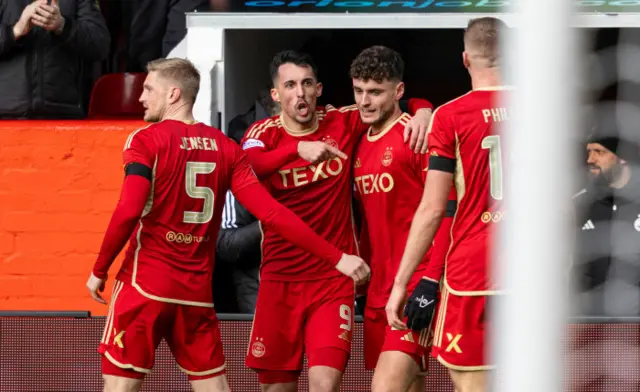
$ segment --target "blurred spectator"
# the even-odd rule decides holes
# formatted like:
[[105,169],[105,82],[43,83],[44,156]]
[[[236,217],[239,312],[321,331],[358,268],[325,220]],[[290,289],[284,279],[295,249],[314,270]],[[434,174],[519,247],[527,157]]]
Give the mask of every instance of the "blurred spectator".
[[638,160],[638,151],[637,146],[618,137],[599,133],[591,137],[586,146],[589,175],[588,185],[573,197],[576,210],[577,239],[574,260],[574,275],[578,292],[579,314],[585,316],[640,316],[640,171],[637,166]]
[[207,11],[211,8],[210,0],[133,0],[133,13],[130,32],[129,49],[129,63],[126,68],[130,72],[144,72],[147,63],[160,57],[166,58],[174,47],[182,41],[186,35],[186,12]]
[[231,120],[228,125],[227,135],[232,139],[239,143],[247,129],[251,125],[255,122],[280,113],[279,103],[273,101],[270,94],[270,88],[267,87],[259,91],[257,99],[251,107],[246,113],[238,115]]
[[109,53],[110,36],[96,0],[59,0],[39,0],[32,2],[28,0],[0,1],[0,90],[4,91],[0,99],[0,118],[80,118],[84,116],[83,103],[84,80],[91,61],[100,61],[106,59]]
[[[262,233],[258,221],[240,204],[236,200],[230,192],[226,196],[222,225],[217,244],[217,260],[228,265],[232,266],[232,271],[239,311],[243,313],[254,313],[259,283],[259,271],[261,260],[261,249]],[[280,110],[279,105],[272,101],[269,90],[264,88],[259,94],[259,98],[248,112],[233,119],[229,125],[228,136],[239,144],[248,127],[256,121],[278,114]]]

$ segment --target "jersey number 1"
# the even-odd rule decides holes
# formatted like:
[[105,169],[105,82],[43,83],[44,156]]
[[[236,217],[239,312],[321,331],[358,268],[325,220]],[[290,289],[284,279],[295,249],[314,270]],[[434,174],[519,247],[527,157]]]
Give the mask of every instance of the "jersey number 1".
[[215,195],[210,187],[196,186],[197,174],[211,174],[215,169],[217,163],[211,162],[187,162],[186,167],[185,182],[186,192],[188,196],[194,199],[203,199],[204,203],[202,212],[185,211],[183,217],[183,223],[203,224],[209,222],[213,216]]
[[490,189],[491,197],[496,200],[502,200],[503,196],[502,165],[502,161],[500,137],[499,135],[491,135],[493,136],[488,136],[483,139],[481,145],[483,149],[489,149]]

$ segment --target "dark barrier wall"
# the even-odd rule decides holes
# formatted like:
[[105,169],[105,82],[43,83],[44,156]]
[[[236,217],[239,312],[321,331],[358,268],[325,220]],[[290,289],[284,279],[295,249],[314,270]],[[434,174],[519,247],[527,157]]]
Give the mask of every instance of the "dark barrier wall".
[[[100,360],[97,347],[103,332],[104,318],[69,319],[24,317],[1,317],[0,322],[0,392],[7,392],[97,392],[101,391]],[[234,392],[260,392],[256,374],[243,366],[251,327],[251,321],[220,321],[230,385]],[[145,381],[142,391],[151,392],[173,392],[190,391],[186,376],[176,367],[167,346],[163,342],[158,350],[154,370]],[[345,375],[342,391],[370,391],[371,372],[364,372],[362,349],[362,323],[355,323],[354,350],[349,367]],[[428,391],[453,392],[444,368],[433,359],[430,365],[433,371],[428,383]],[[305,387],[299,390],[306,391],[307,377],[303,374],[301,382]]]
[[[96,392],[101,391],[100,358],[96,350],[100,338],[105,318],[0,317],[0,392],[7,392]],[[565,354],[567,362],[565,390],[573,392],[625,392],[640,391],[640,325],[636,323],[619,323],[615,324],[585,324],[571,325],[568,330]],[[259,392],[257,378],[253,372],[244,367],[244,358],[251,327],[251,320],[235,321],[228,320],[221,323],[229,379],[233,392]],[[142,391],[190,391],[187,379],[176,367],[167,346],[163,343],[158,350],[154,371],[145,381]],[[370,391],[371,372],[364,372],[362,350],[362,323],[355,323],[353,356],[344,378],[342,392]],[[444,368],[432,358],[430,363],[431,369],[427,387],[428,391],[453,392]],[[301,390],[306,391],[307,378],[303,373]],[[535,336],[522,336],[526,339],[535,339]],[[522,365],[526,367],[526,358],[522,358]]]

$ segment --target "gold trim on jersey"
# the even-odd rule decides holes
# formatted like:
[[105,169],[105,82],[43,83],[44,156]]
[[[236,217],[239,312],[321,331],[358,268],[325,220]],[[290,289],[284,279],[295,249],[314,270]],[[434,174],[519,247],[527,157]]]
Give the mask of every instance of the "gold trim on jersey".
[[356,248],[357,256],[361,256],[360,252],[360,248],[358,238],[357,231],[357,227],[355,219],[355,212],[354,210],[355,206],[352,200],[350,209],[351,211],[351,215],[352,231],[355,243]]
[[112,357],[109,353],[110,352],[105,352],[104,354],[107,359],[113,364],[118,367],[122,369],[130,369],[136,371],[140,373],[149,374],[151,373],[151,369],[149,369],[137,367],[131,364],[124,364],[118,361]]
[[444,284],[448,291],[452,294],[458,296],[488,296],[499,295],[504,294],[499,290],[490,290],[468,291],[459,291],[452,288],[449,284],[446,278],[446,271],[445,269]]
[[438,311],[438,315],[434,331],[434,336],[433,345],[440,348],[442,344],[443,328],[445,320],[447,303],[448,303],[449,293],[446,287],[441,289],[441,295],[439,307]]
[[199,372],[190,371],[185,369],[178,364],[179,369],[185,373],[185,374],[193,376],[205,376],[221,372],[223,370],[227,367],[225,362],[223,365],[217,368]]
[[411,120],[411,116],[407,113],[402,112],[399,116],[386,126],[382,131],[377,134],[373,135],[372,134],[373,129],[370,126],[367,132],[367,140],[370,142],[374,142],[380,139],[392,129],[397,123],[401,123],[405,125]]
[[333,105],[329,104],[327,104],[326,106],[325,104],[324,111],[327,113],[338,110]]
[[464,175],[464,171],[461,157],[460,144],[459,138],[457,132],[455,134],[455,153],[456,165],[454,177],[454,185],[456,189],[458,203],[460,203],[464,196],[466,191],[466,185]]
[[[260,265],[262,265],[262,263],[264,256],[263,246],[265,235],[264,237],[264,232],[261,221],[258,221],[259,228],[261,236],[260,247],[260,257],[261,255]],[[260,283],[260,278],[261,274],[259,273],[258,278]]]
[[106,320],[102,338],[100,343],[107,344],[110,339],[113,328],[114,314],[115,310],[114,310],[117,299],[119,294],[122,289],[124,284],[120,280],[115,280],[110,301],[108,314]]
[[150,190],[148,198],[142,213],[141,218],[145,216],[151,211],[153,204],[155,187],[156,179],[157,164],[158,160],[157,156],[156,156],[152,170],[152,178]]
[[445,103],[435,109],[432,114],[427,130],[427,134],[430,134],[432,131],[432,127],[437,114],[438,114],[439,110],[444,107],[455,102],[456,101],[461,99],[465,97],[473,92],[473,90],[464,94]]
[[486,371],[491,370],[495,368],[495,365],[470,366],[461,366],[450,364],[439,355],[438,354],[437,360],[444,366],[448,368],[453,370],[464,371]]
[[252,126],[246,134],[245,139],[257,139],[265,132],[269,129],[280,126],[281,122],[280,118],[275,119],[271,118],[263,122]]
[[[343,113],[351,111],[358,110],[358,108],[356,104],[351,104],[353,105],[344,106],[337,109],[339,112]],[[330,106],[329,104],[328,106]]]
[[150,124],[145,127],[137,129],[131,133],[130,133],[125,142],[125,144],[123,150],[124,151],[131,147],[132,142],[134,137],[137,133],[150,127],[156,124],[153,123],[151,124]]
[[314,133],[318,130],[319,126],[319,122],[320,120],[318,115],[318,111],[315,111],[313,120],[314,124],[309,128],[301,130],[293,130],[288,127],[284,120],[282,112],[279,117],[283,129],[290,135],[294,137],[308,136]]

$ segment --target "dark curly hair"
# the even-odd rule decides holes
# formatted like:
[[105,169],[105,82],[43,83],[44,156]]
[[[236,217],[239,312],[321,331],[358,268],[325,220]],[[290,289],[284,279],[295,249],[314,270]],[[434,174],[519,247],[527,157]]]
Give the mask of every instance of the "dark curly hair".
[[404,62],[400,54],[394,50],[384,46],[372,46],[362,51],[353,61],[350,68],[350,75],[352,79],[366,80],[373,80],[380,83],[385,80],[389,80],[397,82],[403,80],[404,68]]

